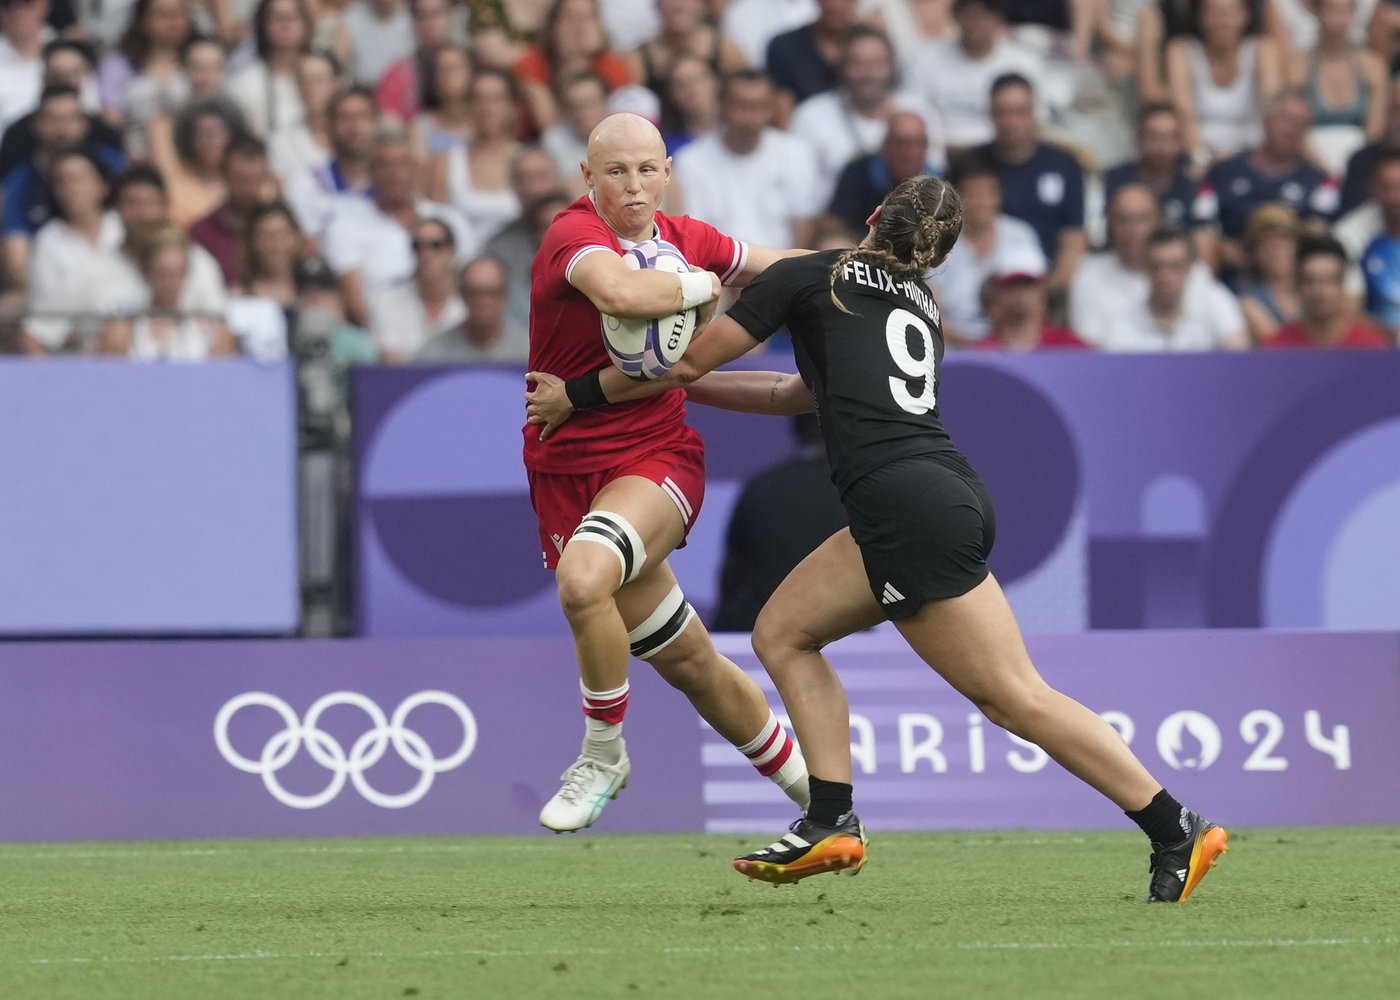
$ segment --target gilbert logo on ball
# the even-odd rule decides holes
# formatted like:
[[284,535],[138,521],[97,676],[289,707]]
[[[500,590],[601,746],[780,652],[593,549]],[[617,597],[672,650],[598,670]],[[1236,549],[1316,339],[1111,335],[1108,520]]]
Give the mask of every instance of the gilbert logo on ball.
[[[664,376],[683,355],[694,334],[697,310],[691,309],[649,319],[601,315],[603,340],[614,365],[634,379],[655,379]],[[665,240],[655,239],[638,243],[623,253],[623,261],[631,270],[653,269],[680,273],[692,270],[679,249]]]

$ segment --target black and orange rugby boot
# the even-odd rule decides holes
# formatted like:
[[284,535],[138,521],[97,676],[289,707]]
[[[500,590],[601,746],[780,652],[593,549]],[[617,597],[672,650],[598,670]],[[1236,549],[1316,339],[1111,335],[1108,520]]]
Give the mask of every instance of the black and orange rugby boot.
[[804,816],[795,821],[781,839],[765,848],[736,858],[732,867],[751,880],[757,879],[777,885],[793,883],[810,876],[828,872],[855,876],[866,862],[866,836],[863,826],[854,812],[846,812],[835,826],[825,826],[812,822]]
[[1170,845],[1153,843],[1149,867],[1151,877],[1147,902],[1184,903],[1207,873],[1216,865],[1221,855],[1228,852],[1228,831],[1204,819],[1196,813],[1183,809],[1181,815],[1181,826],[1186,835],[1180,842]]

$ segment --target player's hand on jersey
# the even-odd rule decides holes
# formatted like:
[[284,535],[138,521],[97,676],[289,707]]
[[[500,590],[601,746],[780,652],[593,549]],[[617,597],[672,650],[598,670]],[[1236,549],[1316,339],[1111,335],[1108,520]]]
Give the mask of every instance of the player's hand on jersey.
[[534,391],[527,391],[527,423],[543,425],[540,435],[540,441],[546,440],[573,414],[574,409],[568,397],[563,380],[549,373],[529,372],[526,376],[527,381],[535,384]]

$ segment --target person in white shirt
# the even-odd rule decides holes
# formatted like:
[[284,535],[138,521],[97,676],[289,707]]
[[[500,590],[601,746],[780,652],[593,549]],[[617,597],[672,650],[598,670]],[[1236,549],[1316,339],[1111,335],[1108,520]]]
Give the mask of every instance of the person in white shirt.
[[50,9],[48,0],[0,0],[0,133],[12,122],[35,110],[43,84],[43,46],[52,33],[45,24]]
[[275,129],[268,140],[269,160],[273,171],[282,183],[294,176],[323,166],[330,161],[331,145],[329,133],[329,106],[337,91],[339,71],[332,55],[314,50],[303,55],[298,63],[297,84],[303,107],[303,119],[300,123]]
[[675,159],[674,170],[685,191],[686,212],[741,240],[772,247],[810,246],[814,220],[821,210],[813,150],[805,140],[769,126],[775,104],[774,88],[762,71],[741,69],[725,77],[721,94],[721,128],[688,144]]
[[1332,235],[1338,239],[1347,251],[1348,264],[1345,284],[1347,292],[1359,303],[1366,291],[1367,282],[1361,264],[1371,243],[1381,236],[1400,237],[1400,150],[1382,150],[1377,157],[1369,185],[1371,197],[1338,220],[1332,227]]
[[[1116,190],[1107,210],[1108,250],[1084,256],[1077,268],[1069,290],[1069,326],[1084,340],[1098,347],[1105,347],[1116,329],[1138,321],[1149,295],[1147,260],[1148,238],[1162,223],[1160,204],[1154,192],[1144,184],[1128,183]],[[1190,270],[1187,297],[1192,300],[1212,298],[1217,284],[1204,261],[1196,259]]]
[[257,58],[232,75],[226,85],[226,93],[243,111],[250,129],[260,138],[278,130],[295,126],[303,120],[303,109],[296,78],[301,56],[309,49],[315,25],[303,0],[260,0],[254,19],[254,34]]
[[[26,332],[46,353],[64,348],[75,329],[98,329],[94,317],[100,305],[100,285],[118,264],[125,233],[117,213],[103,210],[108,191],[105,169],[96,159],[79,149],[58,154],[51,167],[53,193],[60,213],[38,230],[31,251]],[[32,352],[35,345],[25,344]]]
[[877,152],[883,142],[889,116],[895,110],[909,110],[924,116],[929,138],[928,161],[934,167],[943,167],[945,151],[941,123],[918,96],[895,90],[895,68],[891,44],[883,32],[860,25],[852,30],[841,59],[841,84],[837,89],[819,93],[799,103],[790,121],[790,131],[806,140],[816,151],[821,186],[820,203],[828,202],[840,172],[850,160]]
[[945,337],[952,343],[971,343],[985,339],[992,323],[984,310],[982,290],[988,278],[1003,272],[1045,273],[1048,264],[1034,229],[1027,223],[1004,214],[1001,209],[1001,187],[997,169],[983,158],[969,155],[954,161],[948,180],[962,197],[964,216],[962,233],[941,266],[930,273],[927,279],[941,305]]
[[331,158],[321,165],[304,169],[289,176],[284,185],[284,199],[292,209],[303,232],[317,239],[323,238],[340,195],[364,195],[370,188],[370,155],[380,115],[373,94],[366,88],[353,86],[339,91],[330,99],[327,112]]
[[389,67],[412,54],[415,49],[414,22],[404,0],[355,0],[344,10],[343,19],[349,34],[351,51],[349,74],[354,83],[370,87],[376,86]]
[[1245,350],[1249,345],[1245,319],[1236,299],[1223,285],[1213,280],[1206,286],[1187,294],[1196,257],[1194,242],[1187,230],[1171,227],[1156,229],[1147,239],[1146,262],[1149,289],[1147,299],[1129,316],[1109,330],[1101,346],[1107,351],[1138,353],[1151,352],[1164,353]]
[[959,29],[956,37],[931,41],[916,49],[906,61],[908,86],[942,116],[946,145],[957,150],[991,142],[994,136],[990,113],[990,89],[994,80],[1006,73],[1019,73],[1038,85],[1042,65],[1038,55],[1009,37],[1006,24],[995,0],[954,0],[953,10]]
[[439,219],[453,230],[456,261],[461,265],[476,255],[478,241],[465,217],[453,207],[424,198],[419,189],[420,167],[410,135],[400,127],[383,127],[374,139],[370,168],[372,187],[370,196],[345,195],[340,198],[331,215],[322,245],[323,255],[340,280],[348,320],[362,324],[367,320],[369,299],[384,288],[411,276],[416,271],[411,236],[415,223],[424,218]]
[[369,331],[378,349],[381,362],[399,364],[414,359],[428,342],[438,335],[456,328],[466,319],[466,307],[457,287],[455,262],[455,236],[451,228],[439,220],[425,217],[413,225],[411,247],[415,262],[413,271],[409,276],[374,289],[369,296]]
[[817,0],[731,0],[724,12],[721,26],[723,35],[738,45],[752,65],[763,66],[769,42],[778,34],[809,24],[817,19],[819,12]]
[[554,159],[561,176],[565,178],[567,188],[576,198],[587,191],[579,166],[586,158],[587,139],[593,130],[607,115],[608,84],[595,73],[587,72],[564,81],[560,89],[560,119],[544,130],[540,137],[540,144]]

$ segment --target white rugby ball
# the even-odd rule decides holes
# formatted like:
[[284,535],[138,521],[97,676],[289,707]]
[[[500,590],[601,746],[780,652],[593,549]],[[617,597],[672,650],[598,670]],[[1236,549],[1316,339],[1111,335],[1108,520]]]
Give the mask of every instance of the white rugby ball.
[[[646,319],[601,315],[602,336],[608,353],[615,366],[630,377],[639,380],[651,380],[663,377],[684,354],[694,334],[697,310],[692,308],[661,317]],[[679,249],[667,241],[655,239],[640,242],[623,253],[624,264],[632,269],[656,269],[678,273],[692,270]]]

